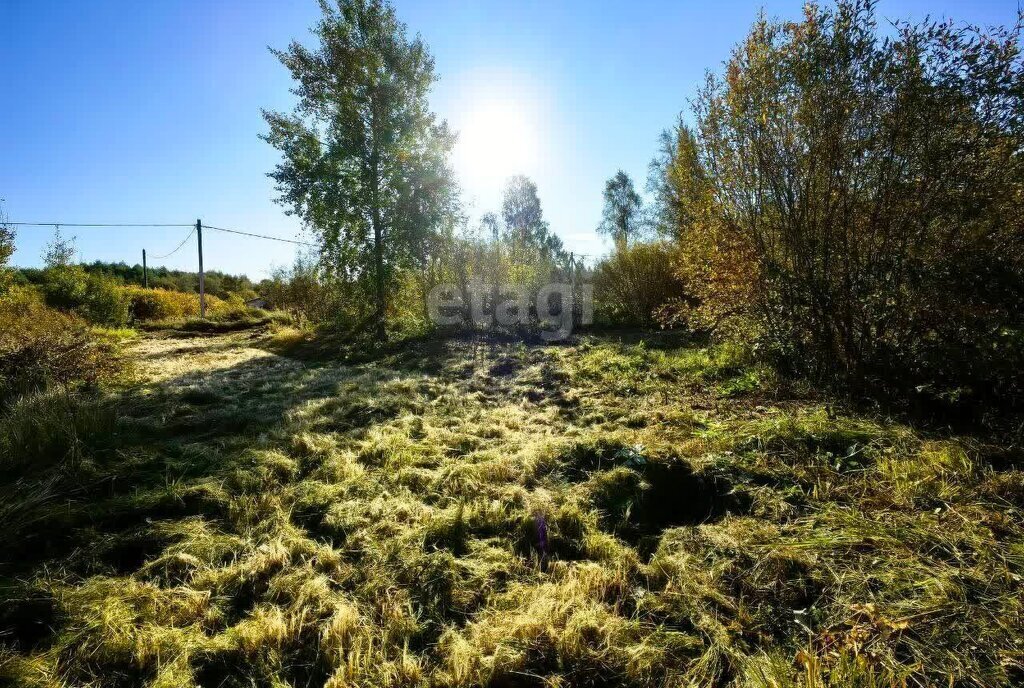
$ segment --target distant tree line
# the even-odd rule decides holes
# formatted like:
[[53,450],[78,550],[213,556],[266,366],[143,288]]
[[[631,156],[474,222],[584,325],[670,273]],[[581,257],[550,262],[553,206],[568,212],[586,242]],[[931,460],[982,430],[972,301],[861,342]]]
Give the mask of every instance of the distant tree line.
[[[175,270],[157,266],[148,268],[148,281],[149,287],[189,293],[198,293],[199,281],[197,272]],[[258,284],[254,284],[246,275],[234,275],[218,271],[205,271],[205,290],[207,294],[223,298],[233,293],[258,292]],[[81,264],[82,269],[88,274],[102,275],[113,278],[125,285],[143,286],[144,281],[142,264],[129,265],[123,262],[95,261]],[[16,268],[14,279],[27,284],[41,284],[44,280],[45,268]]]

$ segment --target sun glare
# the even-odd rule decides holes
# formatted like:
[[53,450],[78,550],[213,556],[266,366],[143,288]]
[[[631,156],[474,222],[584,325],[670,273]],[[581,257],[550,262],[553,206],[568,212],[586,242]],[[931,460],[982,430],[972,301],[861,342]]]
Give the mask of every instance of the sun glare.
[[466,116],[460,119],[459,138],[454,157],[456,170],[466,186],[481,188],[499,186],[512,174],[533,172],[537,165],[539,156],[539,140],[537,123],[529,109],[524,103],[509,99],[491,99],[471,106]]

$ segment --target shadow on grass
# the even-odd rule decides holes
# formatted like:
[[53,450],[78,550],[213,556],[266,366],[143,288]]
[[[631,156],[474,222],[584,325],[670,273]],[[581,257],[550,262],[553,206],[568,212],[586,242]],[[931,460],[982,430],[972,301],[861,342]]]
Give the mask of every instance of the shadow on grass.
[[[0,533],[0,581],[29,578],[43,565],[77,575],[133,572],[166,543],[147,540],[148,522],[196,515],[215,520],[227,506],[219,499],[191,488],[234,467],[247,448],[278,442],[291,414],[308,402],[320,403],[335,431],[359,432],[400,412],[401,405],[370,393],[400,378],[400,372],[347,366],[307,365],[276,357],[250,359],[223,369],[186,373],[154,384],[142,385],[96,403],[104,412],[102,433],[80,428],[71,437],[32,448],[46,460],[4,461],[0,490],[5,506],[6,527]],[[51,427],[33,428],[36,434],[68,428],[70,411],[61,408],[53,417]],[[17,436],[19,428],[6,430]]]

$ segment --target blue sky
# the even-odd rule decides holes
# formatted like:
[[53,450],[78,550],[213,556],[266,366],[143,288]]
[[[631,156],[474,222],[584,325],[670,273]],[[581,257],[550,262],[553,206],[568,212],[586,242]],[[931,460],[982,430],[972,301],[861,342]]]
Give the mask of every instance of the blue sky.
[[[276,152],[257,138],[265,129],[259,108],[289,109],[289,78],[266,46],[284,47],[293,37],[305,41],[319,11],[314,0],[106,1],[3,0],[0,4],[0,80],[4,97],[0,112],[0,194],[9,219],[23,221],[204,223],[291,238],[301,237],[299,223],[276,204],[268,172],[276,162]],[[546,217],[571,251],[596,255],[608,249],[593,231],[600,218],[602,181],[622,167],[642,185],[660,131],[671,125],[709,68],[717,70],[763,6],[770,15],[795,19],[802,4],[799,0],[578,2],[461,0],[397,0],[398,15],[431,46],[440,80],[431,98],[434,109],[464,134],[455,158],[471,215],[498,208],[502,178],[522,170],[537,180]],[[172,250],[186,234],[184,229],[81,229],[65,229],[76,237],[81,260],[138,260],[144,247],[154,256]],[[204,235],[205,267],[259,277],[293,259],[293,246],[209,232]],[[949,17],[982,24],[1010,24],[1017,18],[1015,1],[881,0],[880,15],[890,18]],[[20,228],[14,263],[36,266],[52,228]],[[161,263],[173,268],[196,269],[194,244]]]

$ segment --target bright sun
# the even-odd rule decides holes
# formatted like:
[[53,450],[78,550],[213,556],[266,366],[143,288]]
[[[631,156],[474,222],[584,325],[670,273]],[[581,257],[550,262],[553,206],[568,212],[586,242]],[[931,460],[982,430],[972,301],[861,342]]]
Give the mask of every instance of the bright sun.
[[539,146],[536,122],[531,113],[522,103],[509,99],[490,99],[471,107],[464,117],[460,117],[459,138],[454,155],[455,166],[464,184],[470,187],[483,188],[495,188],[503,184],[507,177],[520,173],[529,174],[535,170],[539,157]]

